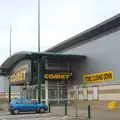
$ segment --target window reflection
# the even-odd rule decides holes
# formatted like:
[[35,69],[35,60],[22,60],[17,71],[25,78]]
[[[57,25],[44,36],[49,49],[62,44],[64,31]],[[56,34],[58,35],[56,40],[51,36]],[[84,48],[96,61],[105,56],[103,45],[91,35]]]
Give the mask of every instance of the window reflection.
[[42,99],[45,99],[45,89],[42,89],[41,91]]
[[48,98],[51,99],[57,99],[57,90],[55,89],[49,89],[48,92]]
[[67,89],[60,89],[59,92],[59,99],[67,99]]

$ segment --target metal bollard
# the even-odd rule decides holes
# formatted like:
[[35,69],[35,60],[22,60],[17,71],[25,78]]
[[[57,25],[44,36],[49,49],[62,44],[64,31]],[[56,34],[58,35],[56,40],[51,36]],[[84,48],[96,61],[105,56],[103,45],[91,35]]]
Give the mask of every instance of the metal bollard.
[[92,119],[91,118],[91,108],[89,103],[88,108],[88,120]]
[[49,103],[49,112],[51,112],[51,107]]
[[65,115],[67,115],[67,104],[65,102]]

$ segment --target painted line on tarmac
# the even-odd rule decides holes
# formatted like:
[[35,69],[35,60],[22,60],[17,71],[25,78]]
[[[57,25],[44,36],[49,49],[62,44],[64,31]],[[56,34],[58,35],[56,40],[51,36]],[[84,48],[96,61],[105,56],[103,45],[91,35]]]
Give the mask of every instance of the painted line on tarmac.
[[65,116],[60,119],[65,119],[69,117],[67,116]]
[[19,119],[22,120],[43,120],[43,118],[35,118],[31,119],[29,118],[27,119]]
[[43,120],[45,118],[25,118],[23,119],[19,119],[22,120]]
[[2,117],[0,117],[0,120],[8,120]]
[[33,119],[28,118],[26,119],[19,119],[22,120],[43,120],[45,118],[31,118]]
[[57,117],[50,117],[48,118],[37,118],[29,119],[31,118],[23,119],[19,119],[22,120],[51,120],[56,118],[57,120]]
[[53,117],[45,119],[46,120],[51,120],[56,118],[58,117]]
[[51,120],[56,118],[58,117],[50,117],[48,118],[35,118],[29,119],[31,118],[23,119],[20,120],[44,120],[42,119],[47,120]]
[[24,118],[19,120],[53,120],[53,119],[57,120],[58,117],[60,119],[63,120],[65,119],[68,118],[68,116],[60,117],[56,116],[50,117],[45,116],[45,119],[44,117],[42,118]]
[[50,114],[51,113],[46,113],[48,114],[29,114],[21,115],[23,114],[19,115],[13,115],[1,116],[2,118],[6,118],[19,117],[17,118],[21,117],[25,117],[23,116],[27,117],[25,116],[32,116],[30,117],[35,116],[46,116]]

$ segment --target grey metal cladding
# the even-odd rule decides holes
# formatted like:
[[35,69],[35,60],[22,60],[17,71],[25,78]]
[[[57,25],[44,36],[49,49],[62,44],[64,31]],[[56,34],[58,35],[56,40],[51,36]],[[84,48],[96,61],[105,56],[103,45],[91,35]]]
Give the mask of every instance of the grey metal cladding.
[[46,52],[58,52],[62,50],[70,47],[77,44],[82,42],[85,41],[89,41],[89,39],[104,33],[111,30],[116,28],[119,27],[120,27],[120,13],[116,15],[109,19],[108,19],[101,23],[97,25],[96,25],[93,27],[87,30],[83,31],[83,32],[76,35],[56,45],[46,50]]
[[83,74],[87,74],[99,72],[108,71],[113,71],[114,73],[114,80],[118,81],[119,79],[120,81],[120,30],[117,31],[112,33],[104,36],[93,41],[87,43],[80,46],[62,51],[60,52],[68,53],[81,54],[87,56],[87,60],[85,61],[84,70],[81,69],[81,65],[74,67],[79,67],[79,74],[82,71]]

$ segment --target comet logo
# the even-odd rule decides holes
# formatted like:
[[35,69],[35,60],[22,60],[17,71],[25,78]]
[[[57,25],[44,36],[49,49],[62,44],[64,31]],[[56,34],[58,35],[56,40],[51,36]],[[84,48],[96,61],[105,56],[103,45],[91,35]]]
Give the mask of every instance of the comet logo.
[[16,70],[10,77],[11,83],[20,82],[25,82],[26,80],[26,74],[28,70],[28,65],[25,65],[21,67]]
[[54,79],[67,80],[71,77],[69,76],[72,76],[72,73],[51,73],[49,74],[45,74],[44,77],[46,79]]

